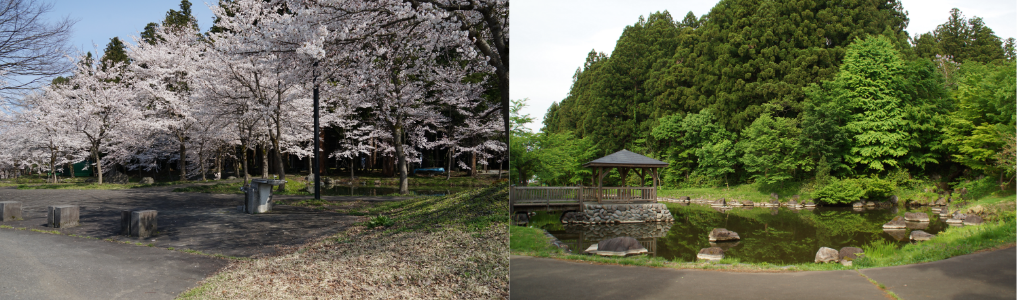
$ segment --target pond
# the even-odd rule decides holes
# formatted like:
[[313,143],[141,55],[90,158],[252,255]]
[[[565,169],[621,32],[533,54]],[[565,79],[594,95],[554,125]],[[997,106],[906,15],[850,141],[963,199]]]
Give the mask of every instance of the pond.
[[[321,195],[334,196],[380,196],[397,194],[399,191],[399,187],[381,186],[361,186],[339,185],[322,186],[321,191]],[[419,196],[441,196],[461,192],[468,189],[464,188],[421,187],[417,188],[409,188],[410,195]]]
[[725,249],[725,258],[735,258],[744,263],[757,263],[788,264],[813,262],[817,251],[823,246],[837,249],[848,246],[857,247],[880,241],[902,245],[910,242],[908,238],[911,230],[923,230],[935,235],[948,226],[944,219],[933,213],[929,207],[907,210],[907,212],[923,212],[929,214],[930,223],[908,223],[908,230],[883,230],[882,225],[898,215],[903,216],[905,210],[895,208],[853,209],[849,207],[821,207],[813,209],[763,208],[736,208],[728,210],[721,210],[702,205],[667,203],[668,207],[675,219],[674,223],[650,223],[591,225],[570,225],[559,223],[560,213],[540,213],[531,219],[530,226],[543,228],[573,249],[573,253],[579,253],[600,240],[623,236],[635,237],[650,250],[650,255],[677,261],[696,261],[696,255],[701,249],[713,246],[708,240],[709,232],[715,228],[724,228],[738,233],[741,239],[737,242],[722,243],[715,245]]

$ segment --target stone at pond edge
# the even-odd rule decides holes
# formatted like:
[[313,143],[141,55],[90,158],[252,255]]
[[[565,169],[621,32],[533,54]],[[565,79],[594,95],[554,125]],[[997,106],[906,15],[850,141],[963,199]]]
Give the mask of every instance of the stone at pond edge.
[[740,238],[736,232],[730,231],[724,228],[714,228],[709,235],[709,242],[726,241],[730,241],[739,240]]
[[969,215],[968,217],[963,220],[963,224],[966,225],[981,225],[984,221],[982,218],[977,215]]
[[929,218],[927,214],[925,213],[918,213],[906,212],[904,216],[906,221],[928,222],[929,222]]
[[843,261],[848,260],[846,261],[851,261],[856,259],[864,254],[864,250],[860,248],[854,247],[842,247],[839,252],[839,260]]
[[899,216],[895,216],[892,220],[884,224],[883,227],[885,229],[902,229],[906,228],[905,221],[903,217]]
[[714,261],[718,261],[724,258],[724,250],[719,247],[710,247],[708,248],[704,248],[699,251],[697,255],[697,259],[701,260]]
[[852,203],[852,207],[855,208],[857,208],[864,207],[864,203],[861,201],[856,201]]
[[751,201],[747,200],[741,203],[743,204],[741,205],[746,206],[754,206],[754,203]]
[[601,241],[594,245],[592,245],[584,252],[605,256],[623,256],[643,254],[647,253],[649,251],[639,243],[635,238],[629,237],[619,237]]
[[911,232],[910,239],[913,241],[926,241],[936,236],[921,230],[916,230]]
[[722,249],[726,251],[738,245],[740,241],[725,241],[723,242],[711,242],[709,243],[711,247],[717,247]]
[[143,177],[139,182],[140,184],[144,184],[149,185],[154,184],[154,179],[151,177]]
[[838,262],[839,260],[839,252],[835,249],[830,248],[826,247],[822,247],[817,251],[815,259],[815,263],[819,263]]

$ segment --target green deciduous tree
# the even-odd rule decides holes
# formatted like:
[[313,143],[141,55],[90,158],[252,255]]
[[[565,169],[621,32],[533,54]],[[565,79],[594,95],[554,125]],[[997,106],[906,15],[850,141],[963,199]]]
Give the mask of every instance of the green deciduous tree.
[[744,153],[740,159],[745,169],[750,172],[750,178],[759,183],[772,184],[784,182],[793,178],[797,170],[802,169],[806,171],[811,170],[809,162],[798,149],[798,139],[801,133],[797,120],[792,118],[774,117],[769,114],[763,114],[742,131],[740,140],[736,146]]
[[708,110],[682,116],[677,114],[660,118],[659,123],[650,133],[661,149],[666,149],[662,154],[664,159],[671,165],[662,172],[663,183],[676,186],[693,177],[703,176],[715,179],[724,179],[726,175],[734,172],[734,166],[737,161],[738,149],[734,147],[735,136],[718,123],[713,113]]
[[984,64],[976,62],[969,62],[962,65],[956,88],[953,92],[956,103],[956,109],[949,117],[948,125],[943,128],[944,143],[951,153],[953,160],[972,169],[989,171],[994,173],[1002,170],[994,168],[996,156],[1005,146],[1005,137],[1015,133],[1015,106],[1017,90],[1015,86],[1015,65],[1012,61],[1000,65]]

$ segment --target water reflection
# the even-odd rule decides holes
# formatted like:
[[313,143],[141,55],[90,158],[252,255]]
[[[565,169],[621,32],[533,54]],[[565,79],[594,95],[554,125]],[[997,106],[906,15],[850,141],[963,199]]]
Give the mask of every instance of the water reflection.
[[[844,247],[860,247],[876,241],[883,241],[901,245],[909,242],[908,235],[911,230],[923,230],[935,235],[948,226],[941,218],[933,218],[928,222],[909,224],[907,229],[895,230],[883,230],[882,225],[905,211],[892,208],[873,208],[857,210],[846,207],[836,208],[822,207],[811,209],[765,208],[718,209],[707,205],[690,205],[668,204],[676,223],[647,223],[604,225],[563,225],[557,222],[559,215],[541,213],[533,219],[545,219],[549,221],[531,223],[532,226],[544,228],[563,242],[569,244],[571,249],[584,249],[601,240],[615,237],[628,236],[635,238],[650,251],[650,255],[679,261],[695,261],[700,249],[718,247],[725,251],[725,257],[736,258],[743,262],[765,262],[777,264],[805,263],[814,261],[816,251],[821,247],[839,248]],[[725,228],[741,235],[741,241],[711,244],[708,240],[709,232],[715,228]],[[928,208],[907,211],[910,212],[928,212]]]

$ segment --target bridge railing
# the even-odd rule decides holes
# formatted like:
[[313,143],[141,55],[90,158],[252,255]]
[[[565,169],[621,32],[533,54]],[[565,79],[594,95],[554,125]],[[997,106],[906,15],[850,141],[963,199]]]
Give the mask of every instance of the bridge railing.
[[510,203],[512,207],[521,206],[537,207],[542,206],[549,210],[554,206],[572,206],[577,205],[581,207],[583,203],[598,203],[605,204],[656,202],[656,189],[652,187],[605,187],[601,188],[595,187],[510,187]]

